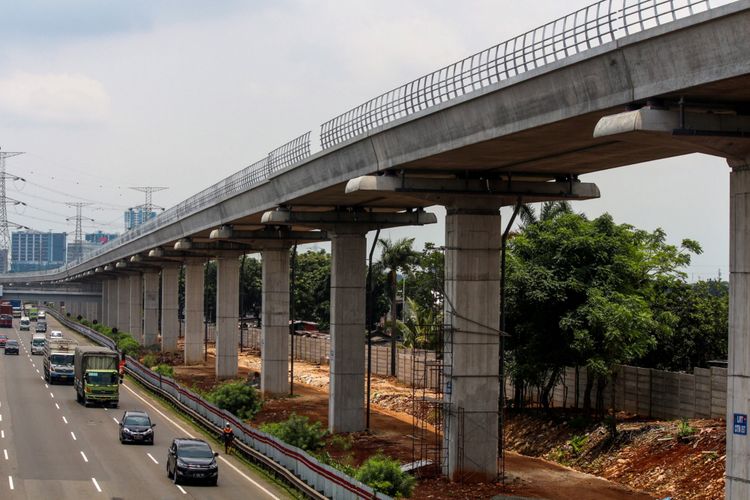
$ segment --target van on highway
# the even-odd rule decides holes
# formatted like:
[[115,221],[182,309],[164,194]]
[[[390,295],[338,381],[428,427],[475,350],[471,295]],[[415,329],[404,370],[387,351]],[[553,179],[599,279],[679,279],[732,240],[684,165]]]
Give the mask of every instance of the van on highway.
[[22,316],[20,320],[19,329],[22,331],[26,330],[27,331],[31,330],[30,329],[30,321],[29,317],[25,316]]
[[44,348],[46,343],[46,339],[44,333],[34,333],[31,340],[31,353],[40,355],[44,354]]

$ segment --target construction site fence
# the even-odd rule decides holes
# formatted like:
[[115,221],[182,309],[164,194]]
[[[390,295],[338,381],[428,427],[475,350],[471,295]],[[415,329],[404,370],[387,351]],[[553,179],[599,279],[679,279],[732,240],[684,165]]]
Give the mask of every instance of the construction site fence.
[[[189,415],[205,428],[220,437],[225,422],[231,422],[236,437],[235,446],[251,460],[269,469],[294,487],[308,498],[363,499],[378,499],[387,500],[392,497],[374,491],[370,487],[334,468],[321,462],[317,458],[298,448],[290,445],[260,430],[245,424],[243,420],[230,413],[215,406],[197,394],[183,387],[173,379],[154,372],[140,363],[137,359],[127,356],[127,372],[150,390],[168,400],[181,411]],[[111,339],[70,319],[65,317],[53,310],[52,314],[64,325],[100,344],[113,347]]]
[[[614,390],[615,394],[615,409],[645,417],[663,419],[686,418],[726,418],[727,382],[727,369],[722,367],[695,368],[692,374],[621,365],[615,368]],[[585,368],[566,367],[551,395],[551,406],[561,408],[583,408],[585,391],[589,375]],[[605,409],[611,406],[613,385],[609,379],[599,398],[597,381],[594,381],[591,394],[591,405],[598,399],[603,400]],[[541,392],[539,388],[531,387],[524,391],[525,404],[532,406],[541,403]],[[515,387],[510,379],[505,379],[506,398],[513,398]]]

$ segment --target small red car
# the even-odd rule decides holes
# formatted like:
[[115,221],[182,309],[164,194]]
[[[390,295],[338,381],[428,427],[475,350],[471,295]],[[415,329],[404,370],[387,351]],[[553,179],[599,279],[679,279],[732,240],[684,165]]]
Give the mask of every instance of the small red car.
[[13,328],[13,319],[12,315],[5,314],[1,314],[0,317],[0,328]]

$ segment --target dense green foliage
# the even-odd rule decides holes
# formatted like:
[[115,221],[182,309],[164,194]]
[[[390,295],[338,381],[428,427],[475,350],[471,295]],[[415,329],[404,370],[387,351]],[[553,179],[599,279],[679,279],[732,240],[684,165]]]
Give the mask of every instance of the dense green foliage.
[[551,216],[530,222],[509,244],[506,298],[508,329],[511,333],[507,345],[512,354],[508,366],[517,390],[527,384],[541,388],[542,404],[547,405],[551,391],[565,366],[585,366],[591,375],[586,393],[586,407],[594,378],[602,380],[613,375],[614,366],[642,359],[665,339],[671,337],[680,320],[673,310],[664,306],[663,291],[680,286],[686,277],[680,269],[690,263],[690,253],[700,253],[699,244],[685,239],[680,248],[667,244],[664,231],[647,232],[624,224],[617,225],[608,214],[591,221],[582,215],[562,210]]
[[295,318],[318,323],[322,329],[327,329],[330,319],[330,289],[331,255],[322,250],[297,253],[296,262],[294,296]]
[[377,491],[395,497],[410,497],[416,482],[415,478],[407,473],[401,471],[399,462],[388,457],[380,454],[371,457],[356,470],[355,478],[371,487]]
[[260,428],[265,432],[274,436],[291,445],[307,451],[316,451],[324,446],[324,440],[328,433],[318,421],[311,423],[307,417],[297,415],[294,413],[286,420],[281,422],[269,423],[263,424]]
[[174,368],[170,365],[162,363],[152,367],[151,368],[155,373],[172,378],[174,378]]
[[241,381],[230,381],[222,384],[206,394],[206,399],[220,408],[230,412],[242,419],[249,420],[261,409],[262,403],[261,398],[257,390]]

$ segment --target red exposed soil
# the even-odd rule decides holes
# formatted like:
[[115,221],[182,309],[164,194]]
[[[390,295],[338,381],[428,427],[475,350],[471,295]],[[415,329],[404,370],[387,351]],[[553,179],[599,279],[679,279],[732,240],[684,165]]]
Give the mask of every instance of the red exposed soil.
[[[678,450],[666,454],[670,445],[655,438],[648,442],[665,448],[655,449],[635,439],[629,444],[624,444],[614,452],[602,453],[594,449],[601,439],[589,438],[591,456],[566,461],[576,470],[548,460],[552,458],[565,461],[564,452],[567,442],[576,431],[565,423],[554,423],[529,415],[509,418],[507,425],[507,450],[520,449],[525,455],[507,451],[505,459],[506,481],[502,483],[457,484],[436,478],[421,479],[414,493],[414,498],[491,498],[501,494],[535,498],[581,500],[662,498],[670,494],[675,498],[719,498],[715,496],[690,496],[701,492],[688,489],[675,477],[682,466],[676,455],[682,456],[693,465],[695,456],[704,457],[700,466],[720,464],[719,478],[723,477],[723,461],[711,454],[701,452],[715,444],[711,439],[723,435],[714,423],[700,429],[715,429],[701,432],[701,439],[693,439],[695,453],[680,451],[691,444],[671,443]],[[399,385],[392,380],[378,377],[373,379],[373,400],[382,404],[373,404],[370,432],[351,433],[345,440],[330,440],[326,450],[331,456],[344,463],[356,466],[375,453],[381,452],[405,462],[413,461],[412,442],[411,389]],[[266,422],[285,420],[292,413],[303,415],[327,425],[328,415],[328,367],[295,361],[295,396],[266,400],[263,410],[249,423],[256,426]],[[176,366],[176,376],[184,386],[208,390],[214,385],[213,354],[210,350],[206,366]],[[240,355],[240,374],[243,378],[255,371],[260,371],[260,361],[256,354],[246,352]],[[600,429],[594,427],[586,430],[590,436],[599,436]],[[629,431],[626,435],[634,437],[642,433]],[[702,490],[706,492],[706,482],[701,482]],[[671,472],[666,464],[675,468]]]

